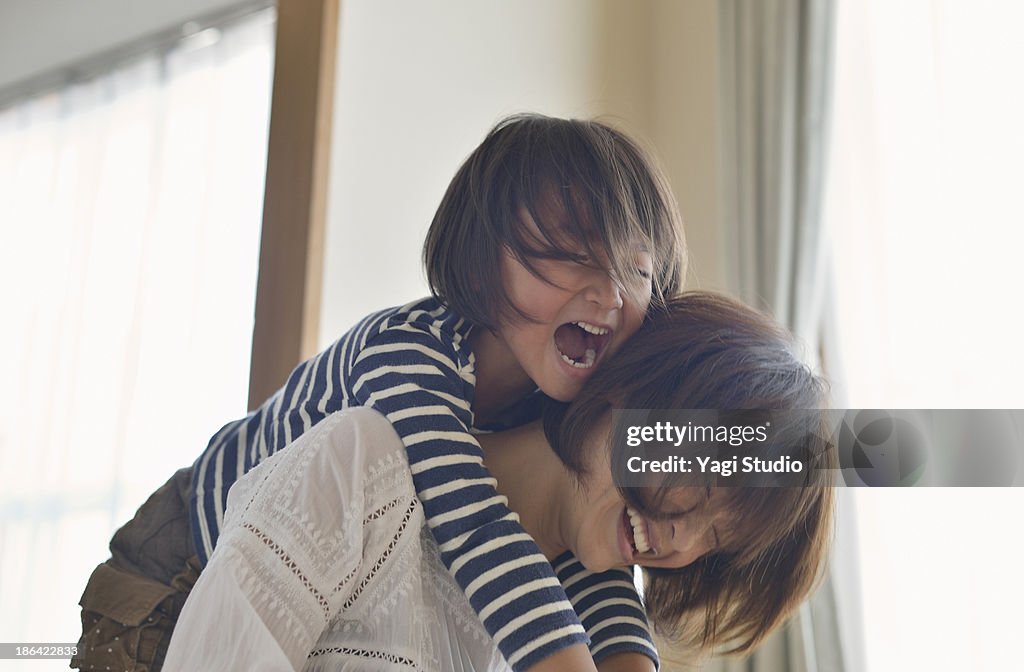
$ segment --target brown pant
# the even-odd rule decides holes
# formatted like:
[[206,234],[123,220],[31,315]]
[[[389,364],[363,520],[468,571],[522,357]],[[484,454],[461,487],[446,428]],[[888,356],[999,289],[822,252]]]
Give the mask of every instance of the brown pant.
[[81,598],[83,633],[70,666],[82,670],[156,672],[161,669],[173,629],[182,607],[201,570],[191,539],[188,511],[191,488],[191,468],[180,470],[145,502],[132,519],[115,533],[110,544],[111,558],[94,570]]

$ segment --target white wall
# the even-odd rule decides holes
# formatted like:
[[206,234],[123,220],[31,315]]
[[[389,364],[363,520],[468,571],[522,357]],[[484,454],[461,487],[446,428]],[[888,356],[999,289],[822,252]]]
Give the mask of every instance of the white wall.
[[722,223],[719,104],[718,11],[716,0],[655,0],[650,41],[654,53],[650,59],[653,82],[651,89],[651,134],[680,204],[691,254],[690,286],[723,291],[730,290]]
[[[679,199],[691,248],[692,284],[725,289],[719,201],[716,0],[559,0],[409,2],[396,0],[342,0],[322,318],[321,342],[328,343],[365,312],[427,293],[418,252],[431,217],[454,170],[496,120],[510,112],[532,110],[563,116],[605,115],[648,142],[659,156]],[[0,89],[203,16],[245,3],[236,0],[1,0],[0,5]]]
[[[326,345],[366,312],[426,294],[419,254],[426,228],[452,174],[493,123],[508,113],[529,110],[564,116],[606,116],[651,145],[672,181],[685,222],[691,253],[691,285],[726,288],[720,216],[716,1],[712,0],[559,0],[409,2],[405,0],[342,0],[320,341]],[[241,0],[2,0],[0,4],[0,89],[198,18],[246,3]]]
[[54,69],[67,66],[154,33],[177,27],[192,19],[239,5],[239,0],[81,0],[1,0],[0,5],[0,89]]
[[[419,254],[424,234],[451,175],[492,124],[507,113],[529,110],[564,116],[606,116],[653,146],[672,182],[685,220],[693,270],[692,285],[725,287],[719,222],[716,4],[714,0],[576,0],[542,1],[453,0],[426,3],[403,0],[342,0],[341,22],[320,341],[326,345],[366,312],[426,294]],[[244,4],[241,0],[1,0],[0,5],[0,89],[164,30],[174,30],[189,20]]]
[[427,294],[419,255],[426,230],[450,178],[493,123],[513,111],[535,111],[558,116],[605,116],[652,145],[673,181],[692,243],[700,285],[720,287],[720,241],[716,236],[718,205],[716,98],[717,69],[714,0],[620,2],[616,0],[523,0],[516,2],[457,0],[441,3],[415,3],[392,0],[346,0],[342,2],[320,339],[324,346],[368,312]]

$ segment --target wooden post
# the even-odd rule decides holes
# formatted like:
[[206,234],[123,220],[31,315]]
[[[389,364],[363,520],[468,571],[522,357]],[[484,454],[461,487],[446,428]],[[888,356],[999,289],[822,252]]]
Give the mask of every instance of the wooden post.
[[293,366],[316,353],[322,278],[322,257],[337,43],[339,0],[278,0],[275,58],[254,332],[252,346],[248,406],[252,410],[283,385]]

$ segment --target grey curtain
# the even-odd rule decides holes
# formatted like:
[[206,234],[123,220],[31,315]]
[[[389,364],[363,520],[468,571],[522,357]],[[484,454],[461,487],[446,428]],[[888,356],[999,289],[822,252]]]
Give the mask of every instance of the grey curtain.
[[[731,263],[730,283],[744,301],[768,309],[807,346],[807,357],[815,365],[822,365],[828,318],[829,265],[821,217],[826,157],[835,11],[835,0],[719,0],[719,11],[726,257]],[[732,672],[840,672],[844,670],[833,584],[830,576],[807,604],[749,658],[713,660],[703,669]]]
[[719,9],[724,205],[727,258],[733,262],[730,279],[744,300],[768,308],[811,346],[819,339],[828,270],[821,223],[834,24],[834,0],[720,0]]

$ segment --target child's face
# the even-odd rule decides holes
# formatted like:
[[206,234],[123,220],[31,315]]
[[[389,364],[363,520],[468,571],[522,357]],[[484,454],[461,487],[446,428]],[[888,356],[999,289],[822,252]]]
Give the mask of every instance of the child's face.
[[653,262],[650,254],[638,243],[636,253],[636,275],[624,280],[613,279],[605,270],[571,261],[538,259],[532,263],[543,278],[535,275],[506,251],[502,257],[502,277],[509,300],[536,321],[517,320],[502,322],[498,333],[527,375],[546,395],[561,401],[569,401],[577,395],[586,379],[594,372],[601,360],[617,350],[639,327],[650,303]]

